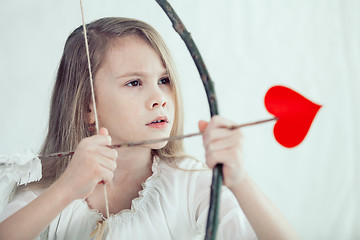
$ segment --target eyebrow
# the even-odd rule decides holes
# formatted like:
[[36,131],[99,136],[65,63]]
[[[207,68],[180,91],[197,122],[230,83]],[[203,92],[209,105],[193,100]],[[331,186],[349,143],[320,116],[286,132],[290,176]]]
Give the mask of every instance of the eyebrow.
[[[116,76],[116,78],[121,78],[135,76],[144,76],[148,75],[144,72],[129,72],[125,73],[121,75]],[[167,71],[166,70],[164,71],[159,75],[161,76],[165,76],[169,75]]]

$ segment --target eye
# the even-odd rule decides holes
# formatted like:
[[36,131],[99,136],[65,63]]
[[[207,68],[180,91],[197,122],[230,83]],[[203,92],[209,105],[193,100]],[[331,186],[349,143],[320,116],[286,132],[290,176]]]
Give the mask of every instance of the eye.
[[126,84],[126,86],[134,87],[142,85],[141,84],[139,80],[134,80]]
[[169,84],[170,83],[170,79],[167,77],[163,77],[165,78],[160,79],[158,83],[161,84]]

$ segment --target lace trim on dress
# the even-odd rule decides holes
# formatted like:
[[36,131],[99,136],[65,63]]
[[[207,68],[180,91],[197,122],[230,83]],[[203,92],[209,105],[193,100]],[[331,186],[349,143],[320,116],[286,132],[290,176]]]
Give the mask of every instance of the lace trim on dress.
[[[153,174],[143,182],[141,183],[142,189],[138,193],[139,196],[133,199],[131,205],[131,209],[124,209],[116,214],[110,214],[110,222],[120,223],[127,220],[132,216],[145,208],[147,202],[151,192],[156,185],[155,180],[159,177],[160,169],[159,164],[160,160],[158,156],[154,156],[153,159],[152,170]],[[102,213],[95,209],[90,208],[84,198],[81,202],[86,205],[88,211],[95,213],[102,219],[106,220]]]

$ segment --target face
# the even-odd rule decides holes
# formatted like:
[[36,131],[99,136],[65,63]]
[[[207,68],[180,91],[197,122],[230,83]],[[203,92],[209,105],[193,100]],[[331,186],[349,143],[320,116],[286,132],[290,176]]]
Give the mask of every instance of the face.
[[[168,75],[159,55],[155,51],[149,44],[139,37],[130,35],[116,40],[107,55],[102,66],[98,71],[95,77],[96,100],[98,117],[100,126],[107,128],[112,139],[113,144],[169,137],[172,128],[174,119],[174,96]],[[146,146],[157,150],[165,146],[166,142]],[[92,109],[92,103],[89,108]]]

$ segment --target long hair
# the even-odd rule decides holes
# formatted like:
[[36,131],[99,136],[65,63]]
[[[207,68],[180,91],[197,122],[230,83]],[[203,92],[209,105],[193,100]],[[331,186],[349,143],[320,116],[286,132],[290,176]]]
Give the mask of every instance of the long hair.
[[[89,76],[83,30],[81,26],[71,33],[66,42],[60,63],[52,96],[50,107],[50,112],[48,132],[41,151],[41,155],[71,150],[75,150],[80,141],[84,138],[91,136],[87,121],[88,107],[91,100],[91,93]],[[139,20],[124,18],[103,18],[90,23],[86,25],[87,31],[91,65],[92,65],[92,75],[95,76],[97,72],[101,67],[107,53],[112,44],[117,38],[131,35],[135,35],[140,37],[149,43],[159,55],[170,78],[171,85],[175,98],[175,113],[174,124],[172,129],[170,135],[178,135],[183,133],[183,114],[182,103],[178,80],[172,57],[164,42],[158,33],[149,25]],[[65,157],[60,159],[42,159],[42,167],[43,177],[40,182],[50,184],[56,180],[64,171],[72,157]],[[162,149],[156,150],[152,150],[152,155],[157,155],[163,160],[173,163],[178,159],[185,157],[182,141],[177,141],[173,142],[168,142]]]

